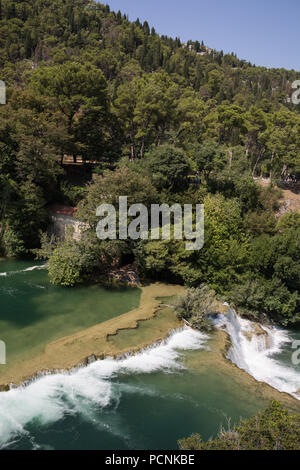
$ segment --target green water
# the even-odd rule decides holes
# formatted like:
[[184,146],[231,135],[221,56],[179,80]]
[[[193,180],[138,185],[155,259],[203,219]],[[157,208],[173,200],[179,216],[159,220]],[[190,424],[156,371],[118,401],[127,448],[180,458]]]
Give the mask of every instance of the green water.
[[[258,385],[245,374],[241,374],[236,367],[217,359],[215,337],[205,337],[199,333],[187,328],[176,333],[165,343],[158,345],[136,355],[119,360],[108,359],[96,362],[71,374],[59,374],[43,377],[24,388],[0,393],[0,449],[148,449],[176,449],[178,439],[197,432],[205,439],[215,436],[222,425],[232,424],[266,407],[270,398],[263,398]],[[56,288],[50,285],[45,270],[23,271],[34,263],[9,261],[0,263],[0,272],[7,272],[7,276],[0,276],[0,339],[7,341],[8,361],[13,362],[41,351],[48,342],[91,326],[137,307],[140,299],[139,289],[119,290],[110,290],[95,286],[66,289]],[[134,348],[140,343],[146,341],[150,330],[160,332],[171,310],[163,307],[157,317],[145,322],[140,322],[138,330],[125,330],[109,338],[118,347]]]
[[141,345],[149,343],[149,337],[161,338],[163,339],[165,334],[166,328],[166,323],[170,323],[170,322],[174,316],[174,312],[170,309],[161,309],[158,315],[153,318],[149,320],[143,321],[138,321],[138,330],[132,329],[119,330],[117,335],[108,336],[108,342],[113,343],[117,350],[134,350]]
[[[46,344],[57,339],[77,332],[127,312],[138,307],[141,293],[140,289],[114,289],[113,296],[111,290],[96,285],[80,287],[73,289],[54,287],[49,283],[47,269],[37,269],[30,271],[23,271],[32,267],[37,263],[18,261],[5,261],[0,263],[0,273],[7,273],[7,276],[0,276],[0,339],[6,343],[7,351],[7,368],[20,358],[26,359],[43,352]],[[5,366],[0,366],[0,374],[5,371]]]
[[[230,423],[238,422],[241,417],[245,418],[266,407],[268,402],[250,393],[247,385],[241,383],[222,371],[214,368],[193,368],[192,363],[202,360],[205,353],[201,351],[185,352],[180,360],[190,368],[180,371],[159,371],[146,374],[133,369],[127,372],[111,374],[106,369],[104,381],[91,369],[81,375],[77,374],[71,381],[71,389],[67,377],[58,377],[51,383],[44,378],[27,394],[20,391],[17,395],[8,399],[8,407],[13,417],[17,416],[17,424],[21,421],[21,425],[11,442],[4,443],[3,448],[14,449],[79,449],[83,450],[94,449],[104,450],[177,449],[177,440],[196,432],[201,434],[205,440],[215,436],[221,425],[226,426]],[[17,399],[17,409],[10,410],[10,400],[15,404]],[[29,412],[25,413],[23,408],[28,404]],[[3,405],[0,398],[0,416]],[[109,387],[109,400],[106,399]],[[33,406],[32,396],[36,402]],[[97,376],[97,384],[93,379]],[[6,403],[6,417],[8,412]]]

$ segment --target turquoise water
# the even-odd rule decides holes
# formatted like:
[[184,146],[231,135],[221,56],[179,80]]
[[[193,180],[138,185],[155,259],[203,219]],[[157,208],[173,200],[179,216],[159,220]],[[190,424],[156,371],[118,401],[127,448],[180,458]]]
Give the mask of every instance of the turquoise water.
[[[238,374],[235,367],[214,363],[214,339],[186,328],[176,332],[162,344],[154,346],[136,355],[119,360],[108,359],[96,362],[71,374],[59,374],[43,377],[26,387],[0,393],[0,448],[5,449],[150,449],[177,449],[177,440],[198,431],[204,439],[215,436],[221,426],[236,422],[242,417],[248,417],[268,405],[268,400],[262,398],[254,383],[249,381],[246,374]],[[61,329],[70,333],[112,317],[136,307],[139,301],[140,290],[109,290],[98,287],[81,287],[73,290],[55,288],[49,285],[46,271],[42,269],[27,270],[33,263],[10,262],[0,263],[0,272],[6,272],[7,276],[0,276],[0,338],[8,341],[8,359],[14,361],[21,354],[26,356],[42,349],[45,341],[61,336]],[[288,344],[283,351],[284,360],[288,361]]]
[[[113,296],[111,290],[98,286],[86,286],[73,289],[54,287],[49,283],[47,270],[43,268],[42,263],[36,264],[32,262],[12,261],[0,262],[0,339],[6,343],[7,351],[7,368],[20,358],[27,359],[36,354],[42,353],[46,344],[61,337],[72,334],[127,312],[139,306],[141,290],[137,289],[116,289]],[[0,366],[0,377],[5,370],[6,366]]]
[[119,361],[111,360],[99,361],[71,375],[57,375],[43,378],[23,390],[14,390],[0,396],[0,414],[5,409],[0,422],[0,438],[3,448],[16,449],[164,449],[177,449],[177,440],[194,432],[200,432],[205,440],[215,435],[221,424],[226,426],[229,418],[231,422],[238,421],[240,417],[248,417],[265,406],[267,402],[249,394],[248,384],[242,384],[222,370],[207,368],[196,368],[192,365],[203,359],[202,355],[208,354],[203,348],[208,340],[190,329],[175,334],[167,344],[149,350],[136,356]]

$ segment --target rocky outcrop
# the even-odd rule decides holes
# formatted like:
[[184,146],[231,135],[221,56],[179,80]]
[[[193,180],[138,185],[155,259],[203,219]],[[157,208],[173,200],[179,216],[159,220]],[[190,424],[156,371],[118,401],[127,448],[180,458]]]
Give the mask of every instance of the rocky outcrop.
[[140,285],[140,281],[136,264],[134,263],[123,267],[114,269],[109,272],[108,273],[108,278],[112,279],[122,284],[124,284],[132,286],[136,286]]
[[269,349],[270,347],[270,339],[268,334],[258,323],[254,323],[256,324],[253,324],[252,329],[251,331],[243,331],[242,333],[250,342],[255,336],[258,337],[264,337],[265,343],[266,348]]

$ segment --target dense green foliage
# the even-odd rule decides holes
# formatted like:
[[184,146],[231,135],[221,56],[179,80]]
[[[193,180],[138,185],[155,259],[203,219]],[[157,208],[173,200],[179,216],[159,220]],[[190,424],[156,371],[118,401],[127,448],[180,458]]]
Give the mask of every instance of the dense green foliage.
[[279,402],[273,401],[265,411],[259,413],[250,419],[241,421],[239,424],[228,430],[221,429],[216,439],[207,442],[203,442],[201,436],[196,434],[186,439],[179,440],[179,446],[181,450],[236,450],[240,451],[247,450],[280,450],[300,450],[300,414],[290,414]]
[[[294,214],[277,219],[279,193],[273,189],[262,189],[252,178],[261,175],[276,179],[289,173],[300,174],[300,108],[291,103],[292,82],[300,77],[299,73],[282,69],[267,69],[208,48],[197,41],[184,44],[179,40],[158,35],[147,23],[129,22],[127,17],[91,0],[0,0],[0,78],[7,84],[7,105],[0,107],[0,253],[11,256],[23,256],[39,246],[39,232],[47,227],[47,203],[78,204],[77,217],[88,224],[87,236],[91,242],[68,240],[50,251],[50,274],[52,282],[70,286],[106,269],[110,265],[117,266],[135,260],[142,276],[173,280],[194,287],[205,284],[226,297],[248,315],[259,317],[265,315],[283,324],[300,321],[299,268],[300,258],[299,217]],[[95,211],[100,203],[117,203],[120,195],[127,195],[130,203],[205,204],[205,247],[199,252],[186,252],[184,240],[127,242],[101,242],[93,239],[97,222]],[[76,177],[64,163],[64,156],[84,164],[76,166]],[[198,171],[198,184],[190,177]]]
[[196,289],[192,288],[187,290],[187,295],[179,297],[175,305],[175,311],[179,319],[183,319],[187,321],[195,328],[208,332],[213,330],[213,325],[209,317],[209,316],[218,314],[220,310],[220,305],[216,299],[215,292],[205,285],[203,285]]

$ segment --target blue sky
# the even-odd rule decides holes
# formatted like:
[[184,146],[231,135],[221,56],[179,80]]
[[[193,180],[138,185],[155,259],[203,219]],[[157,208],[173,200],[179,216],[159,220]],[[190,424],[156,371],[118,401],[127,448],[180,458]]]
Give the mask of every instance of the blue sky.
[[130,20],[135,20],[138,16],[142,21],[147,20],[151,26],[155,27],[158,33],[174,37],[179,36],[183,42],[189,39],[203,41],[212,48],[226,52],[235,52],[240,59],[246,59],[257,65],[263,65],[269,67],[283,67],[300,71],[300,56],[299,52],[300,36],[300,0],[294,0],[163,0],[102,0],[102,3],[108,3],[113,10],[128,14]]

